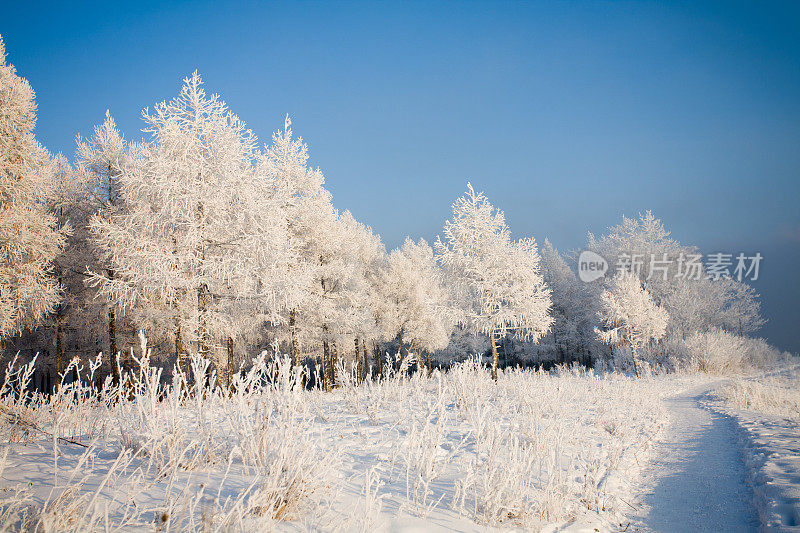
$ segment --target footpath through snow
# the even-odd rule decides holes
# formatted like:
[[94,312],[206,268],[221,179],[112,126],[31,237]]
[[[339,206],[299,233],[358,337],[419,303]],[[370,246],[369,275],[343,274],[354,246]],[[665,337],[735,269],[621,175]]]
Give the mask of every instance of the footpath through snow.
[[637,503],[638,513],[630,528],[635,531],[683,532],[722,531],[733,532],[758,530],[758,520],[752,504],[753,498],[752,490],[746,481],[747,475],[739,444],[736,421],[729,416],[710,410],[701,403],[716,384],[705,384],[693,387],[676,397],[666,400],[672,416],[671,426],[654,461],[644,472],[644,485],[648,488]]

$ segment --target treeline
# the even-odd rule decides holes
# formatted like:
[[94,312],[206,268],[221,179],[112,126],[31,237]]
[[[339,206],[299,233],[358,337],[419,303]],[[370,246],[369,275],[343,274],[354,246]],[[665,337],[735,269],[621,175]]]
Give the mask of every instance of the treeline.
[[[265,146],[217,95],[207,96],[197,72],[184,80],[179,96],[143,112],[145,140],[127,143],[109,113],[88,139],[78,138],[74,162],[48,152],[34,139],[35,105],[33,90],[8,62],[0,39],[0,333],[5,353],[35,352],[59,374],[71,357],[97,353],[118,354],[123,371],[139,331],[145,332],[154,353],[184,368],[189,352],[213,359],[219,380],[228,380],[252,353],[271,348],[291,355],[296,363],[319,364],[326,388],[335,384],[336,361],[347,360],[360,374],[379,372],[386,353],[412,354],[422,368],[480,351],[490,355],[495,376],[500,362],[580,361],[586,364],[624,358],[639,372],[639,363],[664,364],[694,335],[723,331],[736,335],[750,334],[762,324],[757,296],[747,284],[727,278],[686,280],[669,269],[662,279],[648,276],[648,264],[586,284],[576,277],[574,256],[563,256],[545,240],[541,252],[533,239],[513,240],[503,214],[469,184],[434,245],[410,239],[388,254],[378,235],[351,215],[334,207],[321,170],[308,166],[308,146],[292,132],[290,118]],[[695,251],[670,239],[661,222],[648,213],[613,228],[598,240],[590,235],[586,248],[610,258],[628,254],[674,259]],[[120,369],[108,359],[107,371],[118,381]]]

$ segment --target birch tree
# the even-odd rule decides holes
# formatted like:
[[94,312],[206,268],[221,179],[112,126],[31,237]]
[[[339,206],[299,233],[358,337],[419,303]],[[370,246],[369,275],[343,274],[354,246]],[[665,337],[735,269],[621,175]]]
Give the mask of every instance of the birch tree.
[[[656,304],[664,308],[670,316],[668,334],[685,338],[695,332],[705,332],[717,327],[736,334],[752,333],[764,323],[757,294],[748,284],[725,277],[714,280],[709,279],[701,260],[702,256],[696,247],[681,244],[671,236],[662,221],[648,211],[635,218],[628,218],[624,216],[620,224],[609,228],[607,234],[597,239],[589,233],[587,248],[600,254],[611,262],[611,268],[633,271]],[[589,284],[598,291],[603,287],[599,284]]]
[[444,282],[444,273],[436,261],[433,249],[423,238],[416,242],[407,237],[402,246],[390,253],[386,267],[382,272],[381,293],[379,300],[381,324],[386,338],[397,337],[399,343],[406,342],[414,351],[427,353],[427,366],[430,371],[430,353],[439,350],[443,350],[448,346],[454,323],[450,295]]
[[284,305],[282,289],[286,274],[286,220],[272,180],[256,173],[256,138],[216,95],[206,96],[197,72],[185,80],[179,96],[142,113],[150,140],[132,147],[129,163],[122,168],[119,177],[123,211],[107,218],[99,215],[92,220],[92,230],[110,268],[92,273],[92,281],[114,302],[123,307],[146,304],[156,313],[163,313],[164,307],[173,315],[175,336],[183,342],[196,341],[198,354],[209,358],[214,340],[222,340],[251,325],[254,312],[265,320],[277,318]]
[[545,282],[552,292],[552,314],[554,321],[551,331],[554,347],[563,362],[571,352],[582,351],[587,352],[596,341],[594,330],[597,324],[596,311],[596,302],[590,286],[580,281],[565,259],[546,238],[541,247],[542,272]]
[[294,137],[290,119],[287,114],[283,130],[273,133],[271,143],[259,159],[259,173],[274,185],[282,202],[280,209],[285,219],[286,231],[286,257],[287,283],[285,290],[287,304],[284,319],[294,364],[299,363],[304,344],[313,344],[310,322],[304,311],[315,305],[313,296],[322,284],[319,270],[326,254],[321,248],[331,236],[330,231],[337,216],[332,206],[330,193],[324,188],[325,178],[320,170],[308,166],[309,153],[307,144],[300,138]]
[[51,191],[53,171],[48,152],[36,141],[33,132],[36,122],[35,94],[26,80],[17,75],[15,67],[7,63],[4,43],[0,36],[0,340],[34,326],[54,310],[61,296],[60,287],[52,272],[53,262],[65,245],[66,228],[59,227],[55,216],[49,211],[47,201]]
[[641,349],[652,341],[656,341],[664,337],[670,315],[661,307],[656,305],[648,291],[644,289],[638,277],[631,272],[621,271],[613,279],[609,286],[601,294],[599,315],[604,329],[597,329],[599,338],[605,343],[615,345],[627,344],[631,349],[634,368],[637,378],[640,374],[638,360]]
[[[126,144],[108,110],[104,122],[94,128],[92,137],[85,139],[78,137],[77,146],[76,171],[85,189],[87,211],[105,222],[110,222],[112,218],[122,212],[122,205],[120,175],[127,164],[127,151]],[[106,317],[106,336],[114,383],[119,382],[120,377],[116,361],[118,353],[118,318],[114,302],[104,298],[95,298],[93,294],[91,299],[94,306],[102,307]],[[109,280],[115,280],[115,273],[102,249],[91,242],[92,255],[84,264],[83,270],[90,268],[99,272],[104,271]],[[91,235],[86,236],[91,240]]]
[[539,255],[535,241],[529,238],[513,242],[503,212],[494,208],[482,193],[476,193],[468,182],[466,194],[453,203],[453,218],[445,222],[444,230],[445,242],[438,238],[435,244],[439,261],[449,270],[460,290],[462,306],[462,319],[479,331],[489,336],[492,353],[492,378],[497,379],[498,355],[497,345],[498,339],[510,333],[521,338],[536,340],[546,333],[554,321],[550,314],[551,294],[541,275]]

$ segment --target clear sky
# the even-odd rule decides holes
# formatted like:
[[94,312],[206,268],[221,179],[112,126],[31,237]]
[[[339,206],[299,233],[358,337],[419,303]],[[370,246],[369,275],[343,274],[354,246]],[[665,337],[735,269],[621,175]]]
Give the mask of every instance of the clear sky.
[[800,2],[683,2],[570,2],[234,3],[60,2],[54,4],[0,0],[0,29],[11,61],[36,89],[39,112],[37,138],[51,150],[73,157],[75,134],[88,135],[109,108],[128,139],[140,139],[140,110],[177,94],[181,79],[197,68],[204,78],[208,92],[217,92],[265,143],[290,112],[296,130],[310,145],[313,163],[322,167],[335,202],[382,235],[388,247],[397,246],[405,236],[434,238],[468,179],[505,212],[515,236],[549,237],[562,251],[581,248],[588,230],[597,234],[627,216],[652,208],[681,243],[699,245],[704,252],[760,252],[765,256],[758,288],[770,322],[762,332],[780,347],[800,352],[800,17]]

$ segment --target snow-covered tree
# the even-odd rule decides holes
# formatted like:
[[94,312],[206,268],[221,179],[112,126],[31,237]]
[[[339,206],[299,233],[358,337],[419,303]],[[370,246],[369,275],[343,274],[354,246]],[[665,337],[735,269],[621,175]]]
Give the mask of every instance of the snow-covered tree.
[[[587,248],[604,256],[610,263],[611,270],[617,268],[633,272],[656,303],[667,311],[670,316],[668,334],[684,338],[696,332],[704,332],[714,328],[721,328],[734,333],[751,333],[763,324],[757,294],[748,284],[727,278],[709,279],[701,260],[701,255],[695,247],[682,245],[671,237],[661,221],[648,211],[635,219],[624,217],[622,223],[609,229],[607,234],[596,240],[590,233]],[[589,284],[597,291],[602,290],[603,284]]]
[[346,211],[341,213],[333,207],[330,193],[324,187],[324,177],[321,170],[308,167],[308,146],[299,138],[294,137],[288,116],[283,130],[275,133],[259,165],[265,175],[270,176],[283,202],[282,211],[286,218],[290,280],[287,290],[289,303],[283,322],[284,339],[290,343],[293,357],[298,363],[302,354],[308,355],[322,352],[322,366],[327,387],[334,382],[333,369],[339,356],[351,351],[344,346],[356,346],[356,362],[361,361],[360,355],[366,342],[377,336],[373,305],[375,280],[379,264],[384,260],[385,252],[380,238]]
[[445,243],[438,238],[435,244],[439,260],[452,274],[460,291],[462,320],[489,337],[492,350],[492,375],[496,380],[498,363],[497,340],[509,333],[524,338],[536,340],[546,333],[554,321],[549,313],[551,304],[550,293],[540,273],[540,259],[535,241],[531,239],[512,240],[503,212],[495,209],[482,193],[476,193],[468,182],[466,195],[458,199],[453,205],[453,218],[444,223]]
[[555,321],[551,329],[556,356],[563,361],[579,352],[587,353],[596,341],[594,330],[597,322],[596,311],[596,300],[593,296],[590,286],[580,281],[565,259],[546,238],[541,246],[541,262],[542,274],[546,284],[552,291],[551,299],[553,303],[551,313]]
[[687,257],[696,252],[693,248],[683,246],[671,237],[670,233],[664,226],[661,220],[656,218],[650,210],[634,218],[628,218],[623,215],[621,224],[609,228],[608,233],[597,240],[590,232],[588,238],[587,249],[600,254],[608,260],[610,269],[627,270],[637,275],[642,283],[657,303],[661,303],[664,298],[670,291],[681,267],[679,260],[681,256]]
[[359,344],[364,347],[367,340],[374,341],[382,336],[376,320],[378,300],[377,288],[379,277],[386,259],[385,248],[379,236],[369,227],[356,220],[348,210],[339,216],[342,240],[345,244],[343,249],[347,255],[347,261],[350,265],[351,273],[349,281],[349,298],[341,301],[342,311],[350,318],[346,321],[347,327],[341,330],[340,335],[344,337],[356,337],[357,351]]
[[277,320],[285,302],[283,289],[288,271],[286,221],[273,179],[257,172],[256,138],[216,95],[207,97],[196,72],[184,81],[179,97],[156,105],[152,112],[145,110],[143,116],[150,141],[132,147],[129,162],[120,169],[119,178],[122,212],[96,216],[91,224],[98,244],[105,254],[103,271],[92,272],[92,279],[113,302],[125,307],[144,304],[163,322],[168,316],[173,323],[177,343],[196,340],[199,355],[210,356],[214,340],[224,342],[252,325],[256,318]]
[[287,303],[285,322],[294,362],[298,364],[304,344],[312,343],[309,321],[303,312],[313,306],[312,297],[321,282],[317,274],[322,260],[318,245],[325,244],[326,234],[335,222],[336,214],[331,204],[330,193],[324,189],[324,175],[320,170],[308,167],[308,147],[301,138],[294,138],[290,119],[287,115],[283,130],[273,133],[272,142],[259,160],[258,171],[276,187],[283,202],[280,207],[285,219],[287,231],[287,259],[288,282],[285,288]]
[[401,350],[403,341],[408,343],[412,350],[426,352],[429,358],[431,352],[444,349],[448,346],[453,328],[453,320],[450,308],[450,295],[444,282],[442,269],[436,262],[433,249],[423,238],[416,243],[407,237],[403,245],[389,254],[387,266],[382,272],[380,307],[380,321],[386,338],[397,337]]
[[36,109],[34,93],[26,79],[17,75],[15,67],[7,63],[4,44],[0,36],[0,340],[37,324],[55,308],[60,298],[60,286],[52,274],[53,262],[64,246],[66,231],[58,226],[56,218],[48,209],[47,200],[50,194],[54,169],[47,152],[36,140],[33,133],[36,121]]
[[746,283],[727,278],[709,282],[716,285],[721,295],[718,299],[717,314],[712,314],[713,326],[741,335],[751,334],[759,329],[766,321],[761,314],[759,295],[754,288]]
[[607,344],[616,345],[627,344],[631,350],[635,374],[639,376],[638,356],[642,348],[652,341],[656,341],[663,337],[669,320],[669,315],[664,309],[655,304],[652,297],[642,285],[638,277],[631,272],[621,271],[613,279],[609,286],[601,293],[599,316],[604,328],[597,330],[599,338]]
[[383,252],[379,239],[367,228],[355,221],[349,212],[339,213],[330,205],[305,215],[318,221],[304,236],[306,268],[313,273],[303,304],[297,311],[297,326],[305,342],[313,349],[322,348],[324,377],[327,388],[335,382],[334,370],[346,343],[350,346],[354,339],[362,335],[373,336],[372,332],[375,328],[374,314],[371,308],[370,287],[366,274],[370,264],[379,259]]
[[[121,186],[119,177],[128,161],[126,144],[108,110],[104,122],[94,128],[93,134],[89,139],[77,138],[76,171],[85,190],[86,200],[86,210],[89,215],[96,215],[102,220],[108,222],[122,210]],[[107,339],[108,353],[110,357],[112,372],[115,382],[120,379],[115,362],[118,351],[118,318],[114,302],[93,294],[87,300],[86,305],[91,315],[99,317],[105,315],[103,320],[106,324],[104,338]],[[91,242],[90,250],[91,254],[85,261],[82,270],[105,271],[108,278],[113,280],[115,276],[106,254],[93,243],[91,233],[85,237]]]
[[[87,235],[88,216],[85,191],[80,175],[76,173],[65,157],[60,153],[51,158],[52,174],[51,189],[48,204],[56,218],[58,226],[71,228],[65,246],[53,262],[53,273],[62,289],[62,297],[56,306],[55,312],[47,317],[45,324],[55,332],[55,370],[61,373],[65,363],[65,345],[72,347],[75,352],[79,346],[92,346],[93,351],[97,346],[97,318],[91,316],[87,304],[90,300],[85,283],[85,267],[90,257]],[[42,336],[48,337],[43,330]]]

